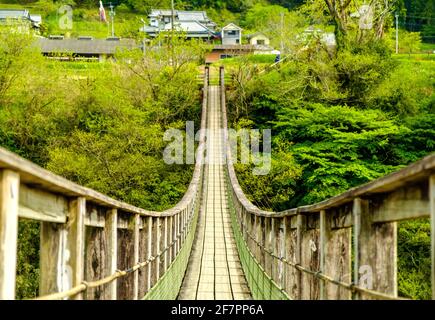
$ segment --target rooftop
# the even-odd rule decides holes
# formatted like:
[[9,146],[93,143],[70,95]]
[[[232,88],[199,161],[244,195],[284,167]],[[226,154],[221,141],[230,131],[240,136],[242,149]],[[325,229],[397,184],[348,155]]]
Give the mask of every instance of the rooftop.
[[130,50],[137,47],[137,45],[135,41],[131,39],[110,40],[104,39],[91,39],[87,38],[79,39],[55,39],[41,38],[37,40],[42,53],[62,53],[85,54],[115,54],[118,49],[125,49]]
[[28,10],[7,9],[0,9],[0,19],[16,19],[25,18],[29,19],[30,18]]

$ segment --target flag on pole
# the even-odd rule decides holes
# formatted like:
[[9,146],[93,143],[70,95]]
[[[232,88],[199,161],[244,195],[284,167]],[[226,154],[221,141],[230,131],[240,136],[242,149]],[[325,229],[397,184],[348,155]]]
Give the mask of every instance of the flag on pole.
[[100,5],[99,11],[100,19],[101,21],[106,22],[107,22],[106,17],[105,10],[103,6],[102,1],[99,1]]

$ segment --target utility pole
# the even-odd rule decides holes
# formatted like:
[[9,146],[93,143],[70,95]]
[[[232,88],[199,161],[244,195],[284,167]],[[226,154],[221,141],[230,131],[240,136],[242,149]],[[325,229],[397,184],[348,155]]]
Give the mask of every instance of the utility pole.
[[112,26],[112,37],[116,36],[115,35],[114,28],[114,15],[115,17],[114,7],[110,1],[109,5],[110,9],[110,13]]
[[396,13],[395,17],[396,21],[396,54],[400,53],[399,52],[399,19],[398,21],[399,15]]
[[171,55],[171,66],[174,62],[174,54],[175,56],[174,49],[173,41],[174,33],[175,15],[174,1],[175,0],[171,0],[171,35],[170,39]]
[[145,57],[146,49],[146,43],[145,30],[146,24],[144,20],[144,19],[141,18],[141,22],[143,23],[143,34],[144,32],[143,39],[143,53]]
[[284,12],[281,12],[280,14],[281,18],[280,25],[281,38],[280,45],[280,53],[282,56],[284,49]]

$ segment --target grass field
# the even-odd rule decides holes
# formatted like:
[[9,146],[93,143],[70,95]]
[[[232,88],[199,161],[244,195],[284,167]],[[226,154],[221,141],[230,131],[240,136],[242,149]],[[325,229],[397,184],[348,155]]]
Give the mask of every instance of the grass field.
[[435,51],[435,43],[422,43],[421,46],[421,51],[423,52],[427,52],[434,53]]

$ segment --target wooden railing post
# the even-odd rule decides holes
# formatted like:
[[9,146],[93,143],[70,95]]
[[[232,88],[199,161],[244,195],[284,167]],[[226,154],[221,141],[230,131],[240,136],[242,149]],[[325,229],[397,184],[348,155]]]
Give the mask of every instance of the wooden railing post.
[[[86,199],[83,197],[79,197],[70,201],[69,214],[67,224],[67,249],[69,252],[69,261],[67,261],[67,266],[69,266],[72,273],[70,285],[73,287],[80,285],[82,283],[84,275],[84,224],[84,219],[86,211]],[[81,293],[76,295],[73,299],[80,300],[83,296]]]
[[156,283],[160,278],[160,266],[161,256],[157,256],[160,254],[161,248],[161,219],[157,217],[154,224],[155,226],[155,252],[157,259],[156,257],[155,266],[155,275]]
[[257,260],[261,263],[262,248],[259,246],[261,246],[263,241],[262,238],[262,217],[259,217],[255,215],[252,217],[254,218],[254,222],[253,231],[251,234],[256,240],[257,243],[254,243],[254,250],[250,252],[252,252]]
[[272,219],[268,218],[264,218],[264,233],[263,246],[268,252],[269,253],[265,253],[265,263],[263,266],[266,273],[270,276],[272,276],[272,269],[273,259],[269,252],[271,251],[271,227]]
[[15,287],[16,269],[17,245],[18,223],[18,203],[20,178],[18,173],[8,170],[0,170],[0,300],[10,300],[15,299]]
[[432,295],[432,299],[435,300],[435,174],[434,174],[429,177],[429,194],[430,208],[431,230],[431,277]]
[[[369,201],[356,198],[354,201],[353,213],[354,217],[354,281],[358,286],[394,296],[397,296],[397,222],[379,223],[373,223],[373,218],[370,210]],[[359,294],[354,298],[370,299],[370,296],[363,294]]]
[[243,219],[243,237],[246,243],[248,243],[248,236],[247,234],[248,230],[247,221],[248,221],[247,217],[247,213],[241,207],[241,212]]
[[173,248],[172,243],[174,238],[173,235],[173,216],[169,216],[171,217],[168,217],[168,245],[168,263],[169,265],[172,263],[174,255],[173,254]]
[[[278,233],[277,250],[277,255],[282,259],[285,257],[286,247],[286,229],[287,231],[286,224],[286,219],[285,217],[278,220],[280,221],[278,229]],[[285,276],[286,274],[284,264],[281,259],[278,263],[278,283],[282,289],[283,288],[285,287]]]
[[168,217],[166,217],[162,219],[164,219],[164,222],[162,226],[163,231],[162,240],[162,244],[164,252],[162,259],[163,259],[162,264],[163,265],[163,269],[162,274],[165,272],[166,272],[168,264],[168,234],[169,236],[168,227]]
[[[153,240],[153,218],[150,216],[151,217],[147,217],[147,257],[146,255],[147,260],[151,258],[153,254],[152,248]],[[148,263],[147,268],[148,272],[147,273],[147,283],[146,292],[147,292],[151,289],[152,285],[152,277],[153,263],[151,262],[152,263]]]
[[[115,273],[117,269],[117,209],[108,209],[105,225],[105,236],[107,240],[107,246],[106,263],[107,269],[106,276],[108,276]],[[106,299],[112,300],[116,300],[117,296],[117,280],[112,281],[114,282],[108,284],[106,290]]]
[[[273,255],[274,256],[278,256],[277,251],[277,246],[279,242],[279,238],[277,236],[277,232],[278,226],[276,225],[278,221],[274,218],[269,218],[270,222],[269,243],[269,250]],[[277,274],[279,261],[275,257],[271,257],[271,271],[270,275],[273,280],[277,283],[278,283],[278,278]]]
[[[326,216],[326,210],[321,210],[320,213],[320,272],[325,273],[326,258],[327,244],[330,238],[330,228],[329,221]],[[324,300],[327,299],[326,294],[326,284],[324,280],[320,280],[320,300]]]
[[[135,214],[133,218],[134,219],[133,240],[133,265],[135,265],[139,263],[139,251],[140,237],[139,228],[140,220],[141,218],[139,214]],[[139,273],[137,269],[134,273],[133,284],[133,295],[132,299],[134,300],[138,300],[139,288]]]
[[[297,231],[296,238],[297,236],[296,242],[295,259],[295,263],[297,264],[301,264],[302,260],[302,253],[303,233],[306,228],[306,218],[303,214],[298,214],[297,217],[297,226],[296,224]],[[297,299],[302,299],[302,292],[303,294],[302,285],[302,271],[298,270],[296,273],[297,277],[296,280],[298,293],[297,294]]]

